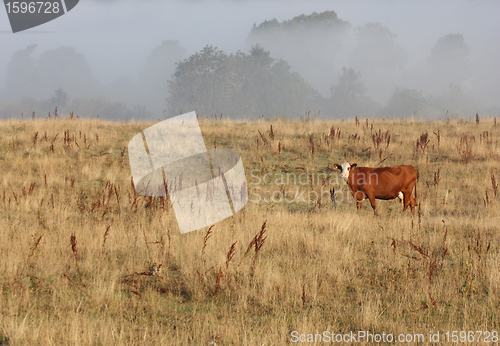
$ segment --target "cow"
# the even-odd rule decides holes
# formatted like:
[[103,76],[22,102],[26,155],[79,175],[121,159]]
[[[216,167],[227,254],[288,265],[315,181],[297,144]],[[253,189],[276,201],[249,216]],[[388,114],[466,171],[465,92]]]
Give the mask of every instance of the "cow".
[[[357,210],[359,215],[363,199],[368,198],[376,216],[378,216],[375,199],[388,200],[398,197],[401,199],[403,206],[403,215],[405,215],[406,209],[410,205],[413,215],[415,214],[416,192],[416,184],[418,177],[418,171],[413,167],[409,165],[402,165],[390,167],[371,168],[367,167],[357,167],[357,163],[351,164],[344,162],[341,165],[335,164],[333,168],[341,170],[341,176],[348,185],[351,192],[357,203]],[[415,198],[411,195],[415,187]]]

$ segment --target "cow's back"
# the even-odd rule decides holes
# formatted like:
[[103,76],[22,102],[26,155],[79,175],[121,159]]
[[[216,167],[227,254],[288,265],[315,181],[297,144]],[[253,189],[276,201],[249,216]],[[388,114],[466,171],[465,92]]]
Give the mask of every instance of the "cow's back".
[[350,174],[350,182],[356,190],[364,191],[366,194],[369,190],[374,191],[376,198],[383,199],[392,199],[397,197],[399,192],[410,186],[413,190],[413,182],[416,182],[418,173],[416,169],[408,165],[402,165],[398,166],[376,168],[362,167],[358,167],[352,170]]

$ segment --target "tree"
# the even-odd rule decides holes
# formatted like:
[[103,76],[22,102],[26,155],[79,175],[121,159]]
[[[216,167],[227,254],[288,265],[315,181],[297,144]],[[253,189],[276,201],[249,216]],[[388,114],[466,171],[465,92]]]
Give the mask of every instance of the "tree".
[[99,95],[101,89],[100,84],[92,75],[92,71],[86,60],[85,56],[79,53],[73,47],[61,47],[42,53],[38,60],[32,57],[37,45],[32,45],[24,49],[17,51],[12,57],[7,69],[6,96],[11,99],[18,100],[26,98],[43,99],[47,100],[51,97],[54,90],[62,89],[70,95],[79,97]]
[[168,100],[169,114],[176,114],[193,110],[206,115],[223,114],[232,117],[259,116],[263,114],[286,113],[292,116],[307,110],[311,89],[307,84],[296,72],[292,72],[290,66],[284,61],[271,58],[270,53],[258,46],[253,47],[248,55],[241,52],[229,55],[215,47],[206,46],[202,51],[177,64],[177,68],[169,85],[170,96]]
[[165,109],[165,102],[168,91],[168,87],[167,80],[170,79],[176,68],[175,63],[182,61],[185,57],[185,49],[181,46],[179,41],[167,40],[161,42],[158,46],[153,49],[139,75],[137,79],[138,86],[134,101],[142,107],[145,107],[150,110],[145,114],[150,113],[160,117]]
[[320,13],[315,12],[309,15],[302,14],[291,19],[280,22],[276,19],[265,21],[258,25],[254,25],[247,39],[249,45],[259,45],[271,53],[273,57],[282,59],[288,62],[292,69],[296,71],[322,93],[327,95],[333,78],[337,75],[336,63],[340,57],[340,53],[342,49],[342,39],[351,27],[349,23],[340,19],[334,11],[327,11]]
[[459,85],[470,77],[470,49],[466,44],[462,34],[449,34],[440,38],[439,39],[432,49],[428,61],[430,68],[430,73],[433,79],[436,80],[440,90],[444,90],[450,83],[457,85]]
[[249,36],[248,39],[249,41],[258,40],[258,36],[263,35],[268,35],[273,33],[277,33],[280,31],[281,27],[281,23],[275,18],[271,19],[273,20],[266,20],[260,24],[258,26],[254,23]]
[[351,101],[355,101],[358,97],[365,96],[366,88],[361,80],[361,73],[354,70],[355,69],[343,67],[342,69],[343,73],[339,78],[339,82],[337,86],[332,86],[331,91],[331,97],[333,98],[346,100]]
[[49,100],[42,102],[41,103],[41,108],[46,112],[50,112],[54,111],[57,106],[60,112],[67,106],[69,99],[68,95],[62,88],[58,88],[60,89],[55,90],[54,94]]
[[402,70],[407,60],[406,54],[404,52],[395,41],[397,36],[390,31],[389,28],[377,22],[378,23],[368,23],[356,29],[356,45],[349,59],[351,65],[357,70],[361,71],[365,79],[370,94],[379,100],[385,99],[388,95],[397,78],[398,73]]
[[402,68],[406,60],[406,56],[404,52],[395,41],[397,35],[391,32],[388,27],[377,22],[375,23],[368,23],[356,29],[356,38],[357,44],[351,56],[351,63],[357,68],[370,70],[374,71],[378,74],[384,74],[397,68]]
[[119,102],[114,102],[101,98],[95,98],[91,99],[83,98],[74,98],[71,104],[71,108],[74,113],[86,117],[98,117],[102,119],[106,119],[119,121],[123,121],[128,118],[128,120],[138,115],[132,112],[127,106],[126,104]]
[[355,69],[343,67],[342,69],[343,73],[339,78],[338,84],[331,87],[330,102],[331,106],[331,110],[334,116],[342,118],[357,116],[372,116],[375,114],[378,107],[373,100],[366,96],[366,88],[361,78],[361,73],[354,70]]
[[260,35],[267,36],[272,33],[279,35],[286,33],[291,33],[294,31],[315,31],[319,28],[335,31],[344,31],[350,27],[349,23],[338,18],[337,14],[333,11],[327,11],[320,13],[314,12],[309,15],[302,14],[293,18],[290,20],[286,20],[281,23],[275,18],[271,20],[266,20],[258,25],[254,24],[248,39],[251,41],[259,38]]
[[342,31],[350,27],[349,23],[338,18],[337,14],[333,11],[325,11],[321,13],[314,12],[310,15],[306,15],[302,14],[291,19],[283,22],[282,26],[285,31],[300,30],[309,30],[316,31],[318,28],[332,30],[338,30]]
[[450,83],[447,91],[440,94],[440,95],[428,97],[429,102],[439,115],[443,115],[447,113],[452,114],[458,114],[462,116],[467,117],[481,109],[484,109],[482,105],[475,100],[459,86]]
[[231,62],[227,54],[213,46],[206,46],[202,51],[191,56],[187,59],[177,64],[176,70],[173,76],[173,81],[169,81],[169,90],[170,96],[168,99],[169,114],[173,115],[181,112],[194,110],[204,113],[220,113],[225,110],[232,93],[236,91],[239,87],[231,76],[232,69],[228,67]]
[[31,45],[23,49],[19,50],[14,53],[7,67],[6,96],[11,99],[15,100],[19,100],[27,96],[36,97],[37,96],[39,82],[40,78],[36,60],[32,55],[38,45]]
[[432,49],[429,59],[430,63],[439,67],[450,64],[455,65],[466,65],[469,63],[470,49],[466,44],[464,39],[463,34],[449,34],[440,38],[439,39]]
[[400,117],[420,113],[425,110],[427,106],[427,102],[422,93],[424,92],[411,89],[401,88],[397,87],[391,97],[388,101],[387,106],[383,111],[381,115],[388,116]]
[[92,71],[84,55],[78,52],[72,47],[63,46],[58,48],[44,52],[38,60],[38,69],[40,77],[39,83],[39,88],[46,91],[40,98],[46,98],[50,97],[51,90],[62,88],[71,96],[85,97],[98,96],[101,91],[101,85],[93,76]]

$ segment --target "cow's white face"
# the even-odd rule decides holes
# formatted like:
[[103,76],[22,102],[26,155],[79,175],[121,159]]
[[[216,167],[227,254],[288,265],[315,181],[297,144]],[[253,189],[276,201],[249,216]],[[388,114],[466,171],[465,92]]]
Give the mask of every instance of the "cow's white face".
[[350,172],[350,170],[355,167],[356,167],[356,163],[351,166],[348,162],[344,161],[341,165],[335,164],[334,167],[341,170],[341,176],[347,183]]

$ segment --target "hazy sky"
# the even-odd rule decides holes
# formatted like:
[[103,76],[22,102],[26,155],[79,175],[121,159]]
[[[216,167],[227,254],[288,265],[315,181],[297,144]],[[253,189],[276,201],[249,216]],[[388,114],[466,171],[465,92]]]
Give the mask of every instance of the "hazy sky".
[[447,1],[410,1],[382,0],[378,1],[266,0],[195,0],[189,1],[125,0],[114,1],[82,0],[74,9],[62,17],[27,31],[12,34],[5,10],[0,10],[0,89],[4,87],[7,64],[14,52],[31,44],[38,44],[36,56],[47,50],[65,45],[75,47],[77,51],[85,55],[96,77],[107,85],[121,75],[136,76],[154,47],[169,39],[178,40],[187,51],[187,56],[200,50],[207,44],[214,45],[228,52],[234,52],[239,49],[246,50],[245,40],[253,24],[275,18],[280,21],[290,19],[297,15],[334,10],[340,19],[350,22],[353,27],[369,22],[379,21],[398,35],[397,41],[407,53],[411,63],[415,63],[427,57],[438,38],[450,33],[462,33],[472,52],[487,52],[490,45],[500,41],[500,1]]

